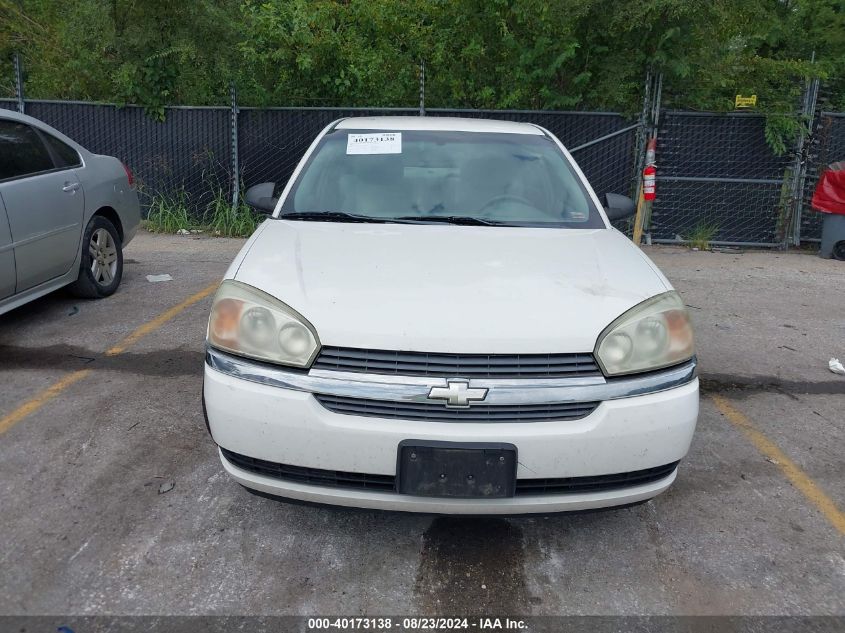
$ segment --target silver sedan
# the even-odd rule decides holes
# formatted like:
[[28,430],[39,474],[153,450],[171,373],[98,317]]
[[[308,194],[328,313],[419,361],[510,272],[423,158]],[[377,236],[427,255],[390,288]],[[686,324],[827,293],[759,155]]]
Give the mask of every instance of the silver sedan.
[[91,153],[53,128],[31,117],[0,108],[0,314],[64,286],[79,296],[93,298],[105,297],[114,293],[121,282],[123,266],[123,248],[133,237],[140,222],[140,209],[131,171],[116,158]]

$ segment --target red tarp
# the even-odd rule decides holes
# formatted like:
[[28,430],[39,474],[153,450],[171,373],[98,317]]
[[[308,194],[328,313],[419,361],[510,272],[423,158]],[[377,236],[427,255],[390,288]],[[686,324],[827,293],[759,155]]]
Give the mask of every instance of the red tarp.
[[839,162],[832,165],[822,173],[815,190],[812,200],[812,207],[820,212],[845,215],[845,162]]

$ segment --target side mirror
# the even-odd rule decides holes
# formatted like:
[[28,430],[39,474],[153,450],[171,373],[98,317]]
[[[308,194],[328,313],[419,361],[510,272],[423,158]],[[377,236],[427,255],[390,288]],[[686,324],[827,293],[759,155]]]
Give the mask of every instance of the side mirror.
[[614,221],[628,218],[634,216],[636,212],[636,205],[633,200],[626,196],[607,192],[604,196],[604,209],[609,220]]
[[245,192],[244,197],[246,204],[260,213],[271,214],[274,210],[279,198],[274,197],[275,183],[270,182],[250,186]]

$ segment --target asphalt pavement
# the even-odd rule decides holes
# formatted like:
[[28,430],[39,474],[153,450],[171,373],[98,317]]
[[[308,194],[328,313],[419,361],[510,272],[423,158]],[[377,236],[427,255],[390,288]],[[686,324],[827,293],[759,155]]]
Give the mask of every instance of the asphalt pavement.
[[[61,291],[0,317],[0,525],[0,614],[386,614],[390,613],[627,614],[845,614],[845,378],[827,371],[829,357],[845,358],[844,265],[802,252],[709,253],[654,246],[647,251],[689,303],[696,330],[703,387],[699,427],[675,484],[667,493],[637,507],[588,514],[519,518],[449,518],[295,505],[253,496],[225,476],[203,422],[200,401],[205,325],[213,288],[244,241],[141,233],[127,249],[124,282],[118,294],[104,301],[80,301]],[[173,281],[150,283],[145,276],[169,272]]]

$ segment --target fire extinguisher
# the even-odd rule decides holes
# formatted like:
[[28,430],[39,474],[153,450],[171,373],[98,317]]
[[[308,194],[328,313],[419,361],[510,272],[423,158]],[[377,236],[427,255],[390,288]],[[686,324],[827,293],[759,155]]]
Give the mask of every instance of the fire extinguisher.
[[655,200],[656,194],[656,169],[654,165],[650,164],[645,167],[643,171],[643,199],[647,201],[651,201]]
[[643,199],[646,201],[653,201],[656,196],[656,170],[655,166],[656,158],[656,138],[653,137],[647,141],[645,162],[646,166],[643,171]]

